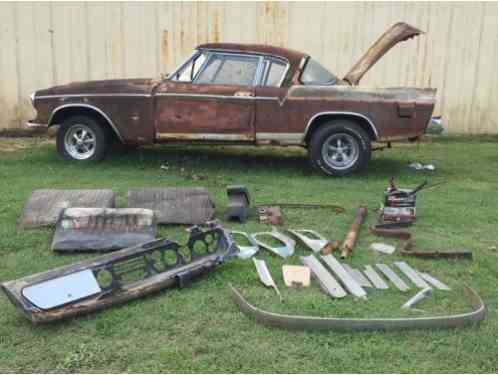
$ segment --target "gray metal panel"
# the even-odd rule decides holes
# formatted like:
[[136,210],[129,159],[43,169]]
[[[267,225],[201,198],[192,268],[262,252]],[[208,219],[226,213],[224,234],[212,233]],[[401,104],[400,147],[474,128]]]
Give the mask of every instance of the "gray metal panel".
[[101,289],[98,284],[91,270],[84,270],[79,272],[74,273],[26,287],[22,291],[23,296],[36,306],[44,310],[53,308],[91,296],[100,293]]
[[410,290],[410,287],[394,272],[391,268],[384,264],[376,264],[376,266],[393,284],[401,291],[406,291]]
[[317,280],[320,285],[325,292],[336,298],[341,298],[347,295],[347,294],[341,286],[333,277],[314,255],[312,255],[305,257],[301,256],[300,259],[303,264],[309,267],[312,273]]
[[352,268],[352,267],[345,263],[341,263],[344,268],[359,285],[363,287],[367,287],[371,288],[373,287],[372,285],[364,275],[357,269]]
[[261,281],[264,285],[268,287],[272,287],[278,295],[281,301],[282,301],[282,297],[279,290],[276,285],[268,269],[265,261],[259,259],[253,258],[254,263],[256,267],[257,272]]
[[340,280],[348,291],[352,294],[358,297],[362,298],[366,298],[367,293],[362,287],[347,271],[339,261],[331,254],[325,256],[321,256],[322,258],[328,266],[336,275]]
[[424,279],[419,276],[418,272],[411,267],[405,262],[394,262],[395,265],[419,288],[426,288],[431,286],[424,280]]
[[372,266],[366,264],[364,272],[365,274],[376,288],[379,289],[387,289],[389,288],[387,284],[374,269]]
[[436,288],[442,290],[451,290],[448,286],[437,279],[426,273],[419,272],[419,275],[426,281],[431,284]]

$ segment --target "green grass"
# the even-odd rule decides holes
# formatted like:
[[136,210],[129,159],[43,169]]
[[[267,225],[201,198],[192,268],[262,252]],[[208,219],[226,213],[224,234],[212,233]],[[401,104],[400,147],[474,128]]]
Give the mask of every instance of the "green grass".
[[[476,288],[488,307],[488,316],[481,326],[441,331],[367,332],[346,333],[328,332],[291,332],[264,326],[243,315],[231,300],[227,284],[232,282],[256,305],[272,311],[326,316],[391,317],[406,315],[399,307],[415,292],[404,294],[394,289],[370,292],[368,302],[348,297],[335,301],[322,293],[315,282],[306,290],[285,289],[281,275],[282,264],[300,264],[298,256],[310,253],[299,245],[293,258],[281,260],[262,250],[259,256],[265,259],[286,300],[282,305],[272,290],[266,289],[259,282],[252,261],[235,259],[196,281],[187,289],[172,289],[117,307],[55,324],[34,327],[4,296],[0,296],[0,372],[404,372],[495,372],[497,368],[498,336],[496,283],[498,272],[498,253],[490,249],[498,243],[498,203],[497,186],[498,146],[496,139],[455,138],[427,141],[421,144],[401,145],[375,154],[367,171],[345,178],[327,178],[312,172],[308,166],[304,150],[291,148],[189,147],[151,147],[112,154],[109,160],[97,165],[80,165],[60,160],[52,144],[27,140],[29,147],[7,147],[0,155],[0,281],[10,280],[86,258],[92,255],[55,255],[50,250],[52,231],[48,229],[21,231],[15,224],[24,202],[34,188],[112,188],[118,194],[118,205],[123,207],[126,190],[135,187],[174,186],[207,186],[217,206],[217,217],[222,218],[226,206],[225,185],[245,184],[252,194],[253,202],[297,202],[332,203],[344,206],[348,212],[337,215],[326,210],[284,210],[286,228],[312,228],[329,238],[342,240],[357,206],[364,203],[369,209],[367,225],[373,224],[388,180],[393,175],[399,187],[413,187],[428,176],[432,182],[446,181],[442,186],[418,194],[418,220],[411,230],[420,248],[468,248],[474,251],[474,260],[407,260],[417,269],[427,271],[452,287],[452,292],[436,291],[434,296],[418,305],[425,312],[410,312],[411,317],[469,310],[462,291],[464,283]],[[381,261],[390,264],[401,257],[372,254],[367,245],[378,239],[367,233],[364,226],[350,262],[357,267]],[[160,234],[182,242],[186,237],[185,226],[160,227]],[[270,229],[252,217],[246,225],[224,223],[227,227],[251,232]],[[435,172],[413,172],[405,166],[411,161],[436,164]]]

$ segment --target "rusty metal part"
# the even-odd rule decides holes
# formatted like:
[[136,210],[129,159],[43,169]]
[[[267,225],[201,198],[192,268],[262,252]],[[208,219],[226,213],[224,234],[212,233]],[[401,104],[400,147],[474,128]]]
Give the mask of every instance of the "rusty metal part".
[[42,189],[38,190],[34,190],[31,195],[25,203],[22,214],[18,221],[19,225],[24,228],[53,225],[55,225],[62,211],[67,208],[72,207],[94,207],[111,208],[115,207],[115,195],[113,191],[108,189],[71,189],[67,190],[57,189]]
[[366,216],[367,212],[367,207],[359,207],[356,212],[355,217],[352,223],[344,241],[341,248],[341,258],[345,258],[350,256],[359,231],[360,227],[364,220]]
[[295,230],[288,229],[287,232],[292,234],[315,253],[325,251],[323,250],[331,247],[331,243],[316,231],[307,229]]
[[326,255],[330,254],[335,251],[339,249],[341,245],[341,242],[337,240],[333,240],[335,241],[331,241],[328,246],[325,246],[320,252],[321,255]]
[[111,251],[134,246],[154,240],[156,235],[156,224],[153,210],[132,208],[67,208],[61,214],[57,222],[52,243],[52,250],[59,252],[104,251]]
[[225,220],[231,220],[238,221],[242,223],[246,222],[249,214],[250,198],[249,193],[246,187],[241,185],[232,185],[227,187],[227,194],[229,201],[228,207],[225,212]]
[[258,219],[260,223],[274,225],[279,225],[283,224],[283,217],[279,206],[262,205],[258,205],[257,207]]
[[415,242],[412,240],[406,242],[403,248],[401,249],[400,254],[404,256],[410,256],[428,259],[472,259],[473,255],[472,251],[464,249],[455,249],[439,251],[440,250],[426,249],[419,249],[415,248]]
[[319,204],[311,203],[270,203],[266,204],[266,203],[257,206],[277,206],[281,208],[288,209],[329,209],[333,210],[337,214],[346,212],[344,208],[340,206],[332,204],[325,204],[317,203]]
[[186,245],[181,245],[166,239],[160,239],[141,245],[121,250],[92,259],[83,261],[1,284],[2,289],[13,304],[34,323],[42,323],[54,321],[103,309],[113,305],[120,304],[176,285],[183,287],[189,284],[191,280],[199,275],[212,270],[217,266],[236,254],[238,251],[228,232],[218,224],[210,223],[203,227],[194,227],[190,229],[190,235]]
[[421,30],[402,22],[399,22],[394,25],[383,34],[369,49],[351,69],[345,76],[343,79],[352,85],[357,85],[366,72],[384,55],[394,46],[398,43],[423,33]]
[[483,320],[486,315],[486,308],[480,296],[472,289],[468,287],[465,288],[465,293],[469,298],[472,308],[471,312],[460,313],[448,315],[424,317],[376,318],[348,318],[290,315],[286,314],[269,312],[261,309],[249,303],[236,288],[229,284],[232,298],[244,314],[255,319],[257,322],[275,327],[296,330],[323,330],[346,331],[377,330],[427,329],[445,329],[468,326],[474,326]]
[[270,273],[264,260],[253,258],[253,261],[255,265],[257,272],[261,282],[267,287],[269,287],[273,288],[279,297],[279,298],[282,303],[283,299],[283,298]]
[[[259,246],[268,250],[275,254],[285,258],[292,255],[295,250],[295,241],[291,238],[281,233],[274,227],[273,227],[271,232],[262,232],[251,234],[252,237]],[[273,246],[257,238],[262,236],[270,236],[278,240],[284,246]]]
[[388,229],[380,227],[380,229],[377,225],[375,226],[371,226],[369,229],[370,233],[371,233],[377,236],[392,238],[395,238],[403,240],[409,240],[411,237],[411,233],[405,230],[399,229]]
[[133,189],[129,190],[126,195],[127,203],[127,207],[134,208],[145,208],[154,210],[158,224],[193,224],[197,225],[202,224],[212,219],[215,211],[215,207],[214,203],[209,196],[207,188],[197,187],[195,188],[155,188]]

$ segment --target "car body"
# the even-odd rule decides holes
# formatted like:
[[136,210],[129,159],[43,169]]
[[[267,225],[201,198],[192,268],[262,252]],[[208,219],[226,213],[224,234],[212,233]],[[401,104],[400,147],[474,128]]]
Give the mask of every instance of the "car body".
[[386,142],[413,139],[423,134],[431,118],[435,102],[435,90],[412,88],[371,88],[358,86],[360,79],[378,59],[397,43],[420,34],[420,30],[404,23],[397,23],[383,34],[343,79],[339,79],[307,54],[289,49],[255,44],[212,43],[199,45],[190,57],[172,73],[163,79],[121,79],[70,83],[35,92],[31,99],[38,115],[28,126],[47,126],[60,125],[57,140],[58,151],[68,159],[85,160],[99,160],[104,157],[111,138],[130,145],[160,143],[197,142],[219,144],[276,145],[296,145],[308,148],[312,166],[329,175],[343,175],[366,166],[370,158],[371,142]]

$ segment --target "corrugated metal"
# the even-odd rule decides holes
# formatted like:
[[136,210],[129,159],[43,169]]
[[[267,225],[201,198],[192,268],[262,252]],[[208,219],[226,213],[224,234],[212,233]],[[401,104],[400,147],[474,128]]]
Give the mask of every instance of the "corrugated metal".
[[414,85],[420,87],[432,86],[438,88],[438,104],[435,112],[442,115],[452,133],[498,133],[498,75],[495,70],[498,53],[498,3],[461,2],[455,3],[358,3],[286,2],[160,3],[0,3],[0,128],[20,127],[30,115],[29,94],[33,90],[72,81],[124,77],[152,77],[170,71],[199,43],[214,41],[268,43],[305,51],[315,56],[341,77],[380,34],[396,21],[405,21],[427,32],[427,34],[399,46],[382,59],[363,80],[363,85],[384,86]]

